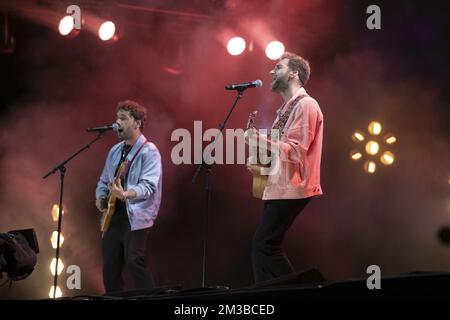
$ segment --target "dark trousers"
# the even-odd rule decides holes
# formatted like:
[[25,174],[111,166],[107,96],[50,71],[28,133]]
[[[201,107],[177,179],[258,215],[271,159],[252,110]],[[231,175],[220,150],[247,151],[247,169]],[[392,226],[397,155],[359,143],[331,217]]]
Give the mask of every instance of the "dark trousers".
[[145,289],[149,289],[153,287],[153,282],[149,271],[145,262],[146,241],[148,236],[149,228],[133,231],[132,232],[126,212],[117,212],[112,217],[109,229],[105,234],[102,241],[103,271],[103,278],[105,290],[108,293],[115,292],[123,290],[123,281],[122,274],[125,264],[129,272],[137,290]]
[[306,206],[309,202],[311,198],[306,199],[272,200],[268,200],[264,202],[264,207],[260,223],[253,238],[252,249],[252,262],[255,282],[267,281],[290,273],[294,273],[294,269],[282,250],[281,245],[285,234],[292,224],[297,216]]

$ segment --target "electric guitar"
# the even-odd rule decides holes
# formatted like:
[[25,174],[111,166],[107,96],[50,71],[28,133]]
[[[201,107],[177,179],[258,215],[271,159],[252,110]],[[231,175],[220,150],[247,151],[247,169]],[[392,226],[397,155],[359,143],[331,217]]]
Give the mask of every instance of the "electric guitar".
[[[105,211],[102,215],[100,225],[100,229],[103,237],[109,228],[110,223],[112,217],[115,212],[116,207],[116,203],[117,197],[115,196],[111,193],[110,192],[107,198],[107,211]],[[114,183],[119,184],[121,175],[122,175],[127,167],[127,161],[123,161],[119,167],[119,168],[115,177],[114,178]]]

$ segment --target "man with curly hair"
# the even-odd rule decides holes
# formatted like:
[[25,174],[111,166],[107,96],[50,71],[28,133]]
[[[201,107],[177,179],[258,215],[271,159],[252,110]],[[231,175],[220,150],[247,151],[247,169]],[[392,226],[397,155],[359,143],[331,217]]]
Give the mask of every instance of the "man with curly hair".
[[111,199],[115,200],[113,204],[114,211],[109,223],[109,227],[104,231],[102,241],[103,275],[104,286],[107,293],[116,292],[123,290],[122,270],[126,266],[134,282],[135,289],[148,289],[153,287],[152,277],[145,261],[146,242],[149,231],[153,225],[160,207],[162,186],[162,172],[161,157],[157,147],[142,134],[146,118],[146,109],[137,102],[126,100],[118,103],[116,111],[118,128],[118,136],[121,141],[112,147],[109,152],[96,189],[96,206],[104,215],[108,210],[108,203]]

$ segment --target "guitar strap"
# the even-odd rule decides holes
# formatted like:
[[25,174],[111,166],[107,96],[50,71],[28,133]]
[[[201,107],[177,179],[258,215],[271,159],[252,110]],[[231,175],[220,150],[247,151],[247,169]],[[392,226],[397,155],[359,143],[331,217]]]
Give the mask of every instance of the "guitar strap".
[[132,163],[141,150],[148,141],[147,138],[142,145],[139,148],[133,157],[130,161],[125,160],[129,152],[131,151],[132,147],[128,148],[126,151],[125,144],[122,148],[121,154],[121,158],[116,168],[114,176],[115,178],[122,163],[125,161],[125,169],[123,170],[121,178],[123,177],[122,184],[122,185],[125,189],[125,185],[128,178],[129,168],[130,168]]
[[125,175],[124,176],[124,186],[122,187],[126,188],[126,185],[125,187],[128,178],[129,170],[131,166],[131,165],[139,153],[146,144],[147,144],[148,141],[147,138],[139,148],[131,160],[132,161],[126,162],[126,167],[124,171]]
[[302,95],[297,96],[290,104],[289,108],[283,114],[279,116],[278,121],[272,126],[272,130],[277,129],[283,132],[285,126],[288,120],[293,109],[298,102],[299,101],[304,98],[308,96],[310,96],[306,94],[302,94]]
[[132,148],[132,146],[128,146],[128,148],[126,148],[126,144],[125,143],[122,147],[121,153],[121,157],[117,166],[115,170],[114,177],[116,177],[119,169],[122,163],[126,158],[126,157],[131,150]]

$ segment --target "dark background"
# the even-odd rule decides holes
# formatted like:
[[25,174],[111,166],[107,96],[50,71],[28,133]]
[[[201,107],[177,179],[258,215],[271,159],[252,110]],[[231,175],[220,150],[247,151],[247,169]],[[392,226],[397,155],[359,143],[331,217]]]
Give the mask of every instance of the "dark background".
[[[269,71],[275,63],[264,55],[264,41],[275,39],[283,41],[287,50],[298,53],[311,61],[312,75],[306,90],[320,103],[325,121],[322,172],[323,196],[314,199],[297,220],[285,239],[285,250],[298,271],[311,267],[319,268],[328,280],[336,281],[365,276],[367,265],[378,264],[384,276],[413,271],[448,270],[450,266],[450,249],[437,238],[438,229],[450,223],[449,118],[449,75],[448,12],[439,1],[297,1],[289,0],[259,1],[214,0],[178,1],[125,1],[0,1],[0,14],[8,12],[10,32],[16,43],[15,52],[0,54],[0,173],[0,232],[24,228],[35,228],[41,249],[36,269],[28,279],[0,288],[0,298],[46,298],[52,284],[49,264],[54,254],[49,239],[56,226],[50,215],[52,204],[58,202],[59,178],[57,174],[46,180],[41,177],[55,165],[94,137],[85,128],[114,122],[117,101],[133,98],[145,105],[150,113],[144,134],[160,148],[164,165],[163,200],[159,216],[148,240],[148,260],[157,286],[180,285],[186,288],[201,287],[202,272],[202,221],[204,172],[193,186],[190,181],[196,165],[174,165],[171,161],[171,132],[178,127],[193,131],[194,120],[203,120],[203,130],[219,126],[234,99],[234,92],[224,91],[224,85],[260,79],[265,83],[262,88],[248,90],[227,124],[227,128],[244,128],[249,111],[259,108],[258,127],[269,127],[282,100],[269,90]],[[250,252],[251,239],[258,222],[262,201],[251,198],[251,176],[243,165],[215,165],[213,169],[207,284],[240,287],[252,284]],[[117,139],[112,132],[67,166],[64,202],[67,212],[63,221],[64,244],[60,252],[64,265],[79,265],[82,273],[82,290],[65,289],[66,273],[60,275],[60,284],[66,296],[102,293],[100,242],[94,192],[107,152]],[[399,140],[391,149],[397,158],[391,167],[379,165],[376,174],[369,176],[362,169],[362,164],[350,161],[349,152],[356,147],[350,137],[355,129],[367,130],[368,123],[375,119],[382,123],[384,132],[393,132]],[[104,43],[85,27],[76,38],[64,38],[57,31],[58,20],[65,12],[66,5],[75,3],[94,16],[114,19],[119,27],[121,38],[113,43]],[[223,44],[230,30],[253,43],[253,50],[238,56],[229,56]],[[366,9],[372,3],[381,7],[381,30],[368,30]]]

